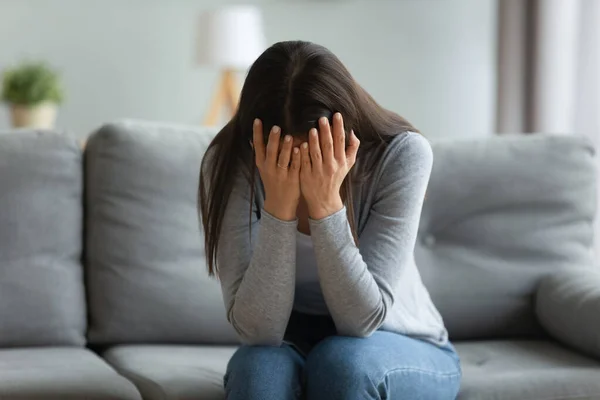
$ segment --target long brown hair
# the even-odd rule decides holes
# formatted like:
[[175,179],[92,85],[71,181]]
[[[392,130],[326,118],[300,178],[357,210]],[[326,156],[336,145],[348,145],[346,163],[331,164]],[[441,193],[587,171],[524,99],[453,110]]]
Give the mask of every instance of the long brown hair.
[[352,129],[361,143],[355,166],[342,185],[341,196],[344,201],[353,235],[357,239],[352,198],[353,183],[366,178],[374,169],[385,148],[394,136],[407,131],[417,131],[412,125],[397,114],[383,108],[358,84],[338,58],[323,46],[303,41],[287,41],[277,43],[266,50],[252,65],[243,86],[238,108],[234,116],[212,141],[207,151],[212,157],[204,157],[200,171],[199,204],[205,234],[204,238],[209,274],[219,273],[216,259],[224,214],[237,174],[243,173],[250,185],[250,214],[252,210],[257,172],[251,146],[253,121],[256,117],[262,120],[266,144],[270,129],[274,125],[280,126],[284,135],[305,136],[310,128],[317,127],[318,118],[325,116],[330,119],[336,111],[342,114],[347,135]]

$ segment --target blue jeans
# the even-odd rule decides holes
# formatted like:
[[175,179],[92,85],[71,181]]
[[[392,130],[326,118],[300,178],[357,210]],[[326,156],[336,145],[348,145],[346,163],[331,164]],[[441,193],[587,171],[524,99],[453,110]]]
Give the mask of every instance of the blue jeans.
[[452,400],[456,398],[460,385],[461,373],[458,356],[451,345],[441,348],[429,343],[390,332],[378,331],[368,338],[356,338],[337,336],[328,337],[316,345],[305,358],[287,343],[279,347],[244,346],[237,351],[229,362],[224,380],[227,400],[288,400],[305,398],[309,400],[344,400],[389,399]]

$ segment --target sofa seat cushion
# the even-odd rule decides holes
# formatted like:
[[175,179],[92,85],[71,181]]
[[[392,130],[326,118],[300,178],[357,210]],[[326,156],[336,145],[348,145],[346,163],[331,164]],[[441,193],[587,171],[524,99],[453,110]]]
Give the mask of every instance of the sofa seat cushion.
[[223,377],[229,360],[235,351],[237,347],[195,346],[174,346],[131,345],[113,347],[103,353],[103,357],[118,371],[137,385],[138,389],[145,400],[164,400],[171,399],[200,400],[221,400],[225,398],[223,387]]
[[458,343],[456,347],[462,361],[463,378],[459,400],[543,400],[600,399],[600,362],[575,353],[549,341],[483,341]]
[[0,350],[0,399],[7,400],[79,400],[83,399],[92,400],[140,400],[141,396],[133,384],[121,376],[100,358],[89,350],[78,348],[54,347],[50,348],[34,348],[6,349]]

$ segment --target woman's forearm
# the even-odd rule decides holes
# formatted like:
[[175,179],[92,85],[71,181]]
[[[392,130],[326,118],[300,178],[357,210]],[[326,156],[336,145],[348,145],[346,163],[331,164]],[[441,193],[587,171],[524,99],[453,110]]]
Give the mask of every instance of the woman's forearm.
[[386,316],[388,303],[363,259],[354,241],[346,216],[346,208],[321,220],[310,220],[311,232],[318,268],[319,280],[324,297],[339,334],[343,335],[361,337],[368,336],[380,327]]
[[[263,216],[258,224],[254,243],[250,243],[252,253],[249,264],[243,273],[229,279],[240,280],[231,284],[228,289],[230,297],[228,313],[228,319],[238,333],[245,344],[258,345],[270,345],[277,346],[281,344],[293,305],[294,298],[296,249],[295,240],[297,221],[283,221],[276,218],[263,211]],[[235,252],[239,250],[227,246],[225,240],[226,252]],[[235,293],[230,292],[236,287]]]

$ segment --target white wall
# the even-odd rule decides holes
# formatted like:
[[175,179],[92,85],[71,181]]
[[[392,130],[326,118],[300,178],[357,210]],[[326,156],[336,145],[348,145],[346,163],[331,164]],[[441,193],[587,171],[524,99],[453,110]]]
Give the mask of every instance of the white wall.
[[[194,65],[194,44],[197,16],[202,9],[232,1],[199,0],[0,0],[0,69],[25,57],[45,59],[62,69],[69,99],[61,110],[58,125],[84,136],[101,123],[123,117],[131,117],[196,124],[202,121],[214,85],[215,71]],[[267,38],[271,42],[289,39],[311,40],[327,46],[343,60],[359,82],[383,105],[403,115],[430,137],[483,135],[493,132],[496,70],[495,53],[496,25],[496,0],[400,0],[394,1],[256,0],[262,5],[266,23]],[[0,111],[0,129],[9,125],[6,110]]]

